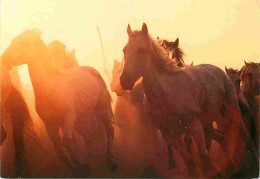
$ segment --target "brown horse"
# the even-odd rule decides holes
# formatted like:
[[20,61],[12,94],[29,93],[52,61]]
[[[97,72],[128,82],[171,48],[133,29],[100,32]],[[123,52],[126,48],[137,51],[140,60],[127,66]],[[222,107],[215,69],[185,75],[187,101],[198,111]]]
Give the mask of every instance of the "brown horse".
[[[22,175],[24,164],[24,132],[25,123],[31,121],[31,119],[27,105],[22,95],[14,86],[11,81],[10,76],[8,72],[4,66],[1,67],[1,91],[1,124],[3,119],[7,122],[11,121],[12,127],[12,133],[15,152],[14,157],[15,177],[21,177]],[[2,160],[2,176],[7,175],[3,177],[14,177],[5,172],[5,160]],[[4,134],[4,136],[1,136],[1,144],[6,139],[7,135],[3,127],[0,135]]]
[[236,174],[236,176],[241,177],[241,176],[256,177],[259,169],[257,166],[259,166],[258,158],[256,152],[259,150],[257,136],[256,122],[253,117],[247,101],[247,100],[244,95],[241,91],[241,81],[240,77],[242,72],[245,67],[243,67],[239,70],[236,70],[232,68],[228,69],[225,65],[225,70],[227,74],[233,83],[235,89],[238,97],[238,101],[241,112],[242,118],[250,135],[252,142],[253,141],[254,145],[249,144],[251,141],[247,141],[249,145],[248,146],[248,150],[250,151],[250,155],[246,156],[249,158],[245,159],[245,160],[244,164]]
[[[107,147],[106,156],[109,168],[113,170],[116,166],[112,154],[112,146],[114,135],[114,130],[110,120],[113,115],[111,105],[111,97],[101,76],[96,70],[90,67],[81,67],[71,68],[67,70],[60,70],[55,66],[47,47],[40,37],[40,32],[35,29],[25,31],[14,39],[11,44],[2,55],[2,61],[5,66],[9,68],[23,64],[27,64],[35,95],[36,111],[44,122],[47,132],[53,143],[58,156],[70,168],[74,170],[80,167],[79,158],[76,157],[77,145],[75,139],[74,129],[82,135],[86,142],[89,138],[86,123],[85,121],[99,121],[105,128],[107,139]],[[58,132],[61,127],[63,134],[63,139],[61,140]],[[71,156],[72,163],[63,147],[64,146]]]
[[252,63],[246,63],[245,61],[245,66],[242,68],[243,70],[241,74],[242,86],[241,84],[242,91],[247,100],[250,110],[252,111],[252,115],[255,121],[256,125],[257,135],[256,133],[257,138],[256,140],[258,145],[257,145],[259,148],[259,139],[260,123],[259,125],[260,117],[260,102],[259,98],[260,92],[260,63],[256,63],[250,62]]
[[[158,127],[169,144],[172,144],[180,152],[186,163],[191,175],[194,171],[194,163],[192,157],[183,149],[185,148],[180,140],[179,136],[187,131],[189,131],[198,147],[203,164],[204,171],[210,170],[213,166],[206,148],[204,136],[203,126],[209,125],[214,121],[220,121],[226,119],[225,133],[227,141],[228,155],[227,153],[228,162],[232,162],[235,156],[235,153],[240,136],[240,129],[242,121],[236,95],[232,83],[221,69],[211,65],[200,65],[184,69],[181,69],[175,66],[172,61],[168,59],[159,46],[155,44],[149,35],[146,24],[143,24],[142,31],[132,31],[129,25],[127,30],[129,38],[127,45],[124,48],[124,58],[125,62],[122,74],[120,78],[121,87],[125,90],[132,90],[135,83],[140,77],[143,77],[142,82],[143,89],[151,112],[153,113],[153,117],[150,119],[153,124]],[[122,94],[122,90],[117,90],[118,95]]]

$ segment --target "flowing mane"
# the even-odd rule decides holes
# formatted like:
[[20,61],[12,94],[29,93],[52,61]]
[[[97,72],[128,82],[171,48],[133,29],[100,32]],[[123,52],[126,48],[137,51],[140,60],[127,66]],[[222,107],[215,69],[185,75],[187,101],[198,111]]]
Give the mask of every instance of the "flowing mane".
[[177,46],[172,55],[174,57],[175,57],[178,62],[180,62],[184,64],[184,60],[183,59],[184,53],[182,49],[178,47]]

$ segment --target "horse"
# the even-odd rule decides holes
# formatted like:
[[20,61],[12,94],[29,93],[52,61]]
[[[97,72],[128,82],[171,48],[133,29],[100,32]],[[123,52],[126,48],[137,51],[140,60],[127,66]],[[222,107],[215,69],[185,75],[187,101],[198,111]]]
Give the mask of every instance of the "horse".
[[174,146],[181,154],[188,168],[191,176],[195,172],[193,159],[184,149],[185,147],[181,141],[179,136],[187,131],[189,131],[195,142],[199,150],[200,156],[203,162],[203,170],[208,171],[215,168],[210,158],[206,146],[204,136],[203,126],[212,124],[213,121],[220,121],[225,119],[227,125],[224,132],[226,137],[227,145],[227,157],[228,163],[233,164],[235,153],[239,139],[242,120],[237,100],[236,94],[231,81],[221,69],[212,65],[200,65],[184,69],[177,67],[171,60],[167,58],[165,53],[161,49],[151,38],[148,33],[148,29],[145,23],[144,23],[141,31],[132,31],[129,24],[127,30],[129,39],[123,50],[125,63],[123,69],[117,89],[123,88],[117,91],[117,95],[123,94],[123,90],[132,90],[135,83],[142,76],[142,85],[150,110],[153,114],[151,121],[161,132],[167,143]]
[[250,133],[250,135],[255,144],[256,144],[257,140],[256,139],[256,123],[253,118],[252,113],[249,107],[247,100],[244,95],[241,91],[240,87],[241,81],[240,76],[243,70],[243,68],[239,69],[241,70],[236,70],[232,68],[227,68],[225,65],[225,70],[227,74],[231,80],[235,88],[238,99],[239,106],[241,111],[242,118],[245,124],[247,129]]
[[255,62],[247,63],[245,60],[245,65],[241,74],[242,86],[241,84],[242,91],[246,98],[248,102],[249,106],[252,111],[253,116],[255,119],[259,119],[256,122],[259,130],[259,122],[260,118],[259,108],[260,104],[259,99],[255,99],[260,95],[260,63],[253,63]]
[[246,128],[250,135],[250,139],[252,140],[254,144],[253,146],[249,146],[250,155],[251,155],[249,159],[245,159],[245,163],[236,174],[236,175],[240,175],[240,177],[244,175],[248,175],[249,173],[249,177],[258,176],[254,173],[258,171],[258,162],[258,158],[256,152],[259,151],[257,136],[256,122],[253,117],[246,98],[245,97],[240,88],[241,84],[241,78],[240,77],[242,72],[245,67],[244,66],[239,70],[238,70],[231,68],[227,68],[225,65],[225,70],[227,74],[231,80],[235,88],[238,99],[239,106],[241,111],[242,118],[246,126]]
[[260,63],[256,63],[252,62],[249,63],[245,62],[245,64],[243,68],[242,67],[242,72],[240,76],[241,78],[241,90],[247,100],[249,107],[252,113],[253,119],[255,120],[256,126],[256,134],[257,138],[256,138],[258,150],[259,148],[259,139],[260,123],[259,125],[260,117],[260,102],[259,98],[260,92]]
[[157,38],[158,44],[165,49],[168,55],[168,58],[173,60],[173,61],[178,67],[185,68],[193,66],[193,62],[189,65],[185,64],[184,60],[183,58],[184,54],[183,50],[179,47],[179,38],[178,38],[173,42],[165,40],[160,40],[158,36]]
[[[28,107],[22,95],[14,86],[11,81],[10,75],[5,67],[1,64],[1,127],[2,125],[1,134],[5,134],[1,138],[1,146],[4,141],[8,135],[3,126],[2,121],[4,119],[11,122],[12,128],[12,133],[14,145],[14,158],[15,176],[20,177],[22,176],[24,165],[24,130],[26,122],[32,122],[28,108]],[[8,175],[4,177],[11,177],[10,174],[6,173],[7,171],[6,167],[4,163],[2,163],[2,170],[1,170],[3,175]],[[5,158],[1,161],[4,162]]]
[[[106,157],[108,166],[110,170],[114,170],[117,166],[112,154],[112,146],[114,135],[114,129],[111,123],[113,115],[111,104],[111,98],[104,81],[101,76],[94,68],[85,66],[72,68],[65,70],[59,68],[55,65],[46,45],[40,36],[41,32],[35,29],[25,31],[12,40],[11,44],[4,52],[2,56],[2,63],[9,69],[15,66],[19,66],[23,64],[27,64],[35,96],[35,107],[37,112],[43,121],[45,125],[48,134],[53,144],[59,158],[72,170],[76,172],[81,167],[79,159],[76,155],[77,146],[74,129],[83,137],[86,142],[89,138],[85,121],[98,121],[104,126],[107,139],[107,144]],[[63,133],[62,140],[59,135],[59,128]],[[67,155],[66,150],[70,153],[71,159]]]

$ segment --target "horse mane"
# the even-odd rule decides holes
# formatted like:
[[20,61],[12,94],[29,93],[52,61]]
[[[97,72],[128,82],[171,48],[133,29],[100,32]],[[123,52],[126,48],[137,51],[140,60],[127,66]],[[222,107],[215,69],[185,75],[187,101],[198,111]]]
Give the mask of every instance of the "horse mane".
[[52,57],[54,64],[60,68],[66,69],[71,68],[79,65],[75,57],[75,52],[73,49],[70,53],[66,50],[66,46],[61,42],[57,40],[53,40],[48,46],[48,49]]
[[172,74],[174,70],[174,69],[178,68],[175,64],[173,60],[169,59],[167,54],[165,50],[160,46],[149,36],[147,37],[149,42],[152,49],[149,50],[152,52],[152,61],[155,65],[155,67],[159,70],[157,71],[166,72],[169,74]]
[[176,60],[181,62],[181,64],[182,62],[184,66],[184,62],[183,58],[184,54],[183,50],[179,47],[177,46],[174,51],[173,54],[173,55],[176,59]]

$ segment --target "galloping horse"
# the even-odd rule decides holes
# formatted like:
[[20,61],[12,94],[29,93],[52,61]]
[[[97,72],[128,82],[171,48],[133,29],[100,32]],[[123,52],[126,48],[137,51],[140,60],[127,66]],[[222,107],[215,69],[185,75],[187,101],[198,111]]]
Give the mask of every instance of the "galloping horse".
[[194,173],[195,166],[192,157],[185,151],[185,147],[179,137],[188,130],[198,147],[202,161],[204,171],[210,170],[213,166],[206,148],[204,136],[203,126],[207,125],[211,125],[213,121],[225,120],[228,124],[225,128],[224,134],[226,135],[228,152],[227,156],[228,162],[232,163],[239,139],[242,120],[239,107],[237,102],[237,98],[231,81],[221,69],[211,65],[200,65],[184,69],[179,68],[170,60],[166,56],[159,46],[155,44],[149,35],[147,26],[144,23],[141,31],[132,31],[129,24],[127,30],[129,38],[128,42],[124,48],[124,58],[125,62],[123,71],[120,77],[120,82],[119,86],[122,86],[122,90],[118,87],[117,95],[121,95],[124,90],[132,90],[135,83],[142,76],[142,87],[147,98],[147,102],[153,115],[151,122],[160,129],[161,133],[168,143],[173,145],[180,152],[188,167],[190,174]]
[[[80,167],[80,163],[75,153],[77,145],[75,139],[74,129],[80,133],[86,141],[91,136],[87,136],[86,125],[83,125],[85,120],[96,120],[101,122],[104,126],[107,138],[107,147],[106,156],[109,168],[114,170],[116,166],[112,154],[112,146],[114,135],[114,130],[110,120],[113,115],[111,105],[111,97],[101,76],[96,70],[90,67],[83,67],[71,68],[67,70],[60,70],[55,66],[47,47],[40,37],[40,32],[35,29],[31,30],[27,30],[12,40],[11,44],[2,55],[2,61],[5,66],[9,68],[23,64],[27,64],[35,95],[36,111],[44,122],[47,132],[53,143],[58,156],[70,169],[76,169]],[[63,139],[61,140],[58,131],[60,127],[63,132]],[[72,162],[66,154],[63,145],[71,155]]]
[[[10,76],[6,68],[1,64],[1,124],[2,128],[2,120],[6,118],[6,122],[11,122],[12,126],[12,130],[14,146],[15,151],[14,158],[15,176],[21,177],[24,165],[24,137],[23,132],[26,122],[30,122],[31,119],[27,105],[22,95],[14,86],[11,81]],[[8,177],[12,177],[5,169],[5,158],[2,161],[2,172],[3,176]],[[1,135],[4,134],[1,138],[1,146],[8,134],[3,127],[1,130]]]

